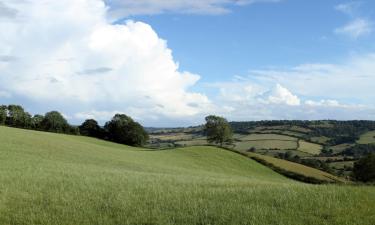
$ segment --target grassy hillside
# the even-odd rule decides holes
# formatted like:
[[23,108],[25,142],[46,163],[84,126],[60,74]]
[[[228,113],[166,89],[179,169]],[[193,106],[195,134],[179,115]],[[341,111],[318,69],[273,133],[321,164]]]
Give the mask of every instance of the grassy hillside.
[[319,170],[306,166],[296,163],[285,160],[272,157],[255,153],[249,152],[245,154],[252,158],[259,159],[267,163],[267,164],[271,164],[274,167],[287,171],[291,172],[295,174],[301,175],[305,177],[311,177],[311,178],[325,182],[345,182],[344,180],[326,172]]
[[[328,172],[345,179],[351,175],[353,170],[353,162],[371,152],[375,152],[375,121],[324,121],[261,121],[239,122],[231,122],[232,129],[234,130],[233,143],[225,146],[224,147],[243,152],[249,151],[264,155],[287,160]],[[193,128],[179,128],[167,130],[163,129],[154,129],[147,147],[157,149],[171,149],[177,147],[188,146],[207,145],[204,134],[203,126]],[[340,165],[345,165],[345,167],[336,165],[332,162],[336,162]]]
[[322,147],[321,145],[304,141],[303,140],[299,140],[299,146],[297,150],[302,151],[300,152],[305,152],[313,155],[317,155],[321,153]]
[[361,144],[368,144],[375,143],[375,131],[370,131],[360,136],[360,140],[358,140],[358,143]]
[[0,224],[178,224],[323,224],[373,224],[375,207],[375,187],[366,186],[309,185],[290,180],[280,175],[250,159],[234,153],[212,147],[193,147],[182,149],[155,151],[124,146],[89,138],[54,134],[0,127]]

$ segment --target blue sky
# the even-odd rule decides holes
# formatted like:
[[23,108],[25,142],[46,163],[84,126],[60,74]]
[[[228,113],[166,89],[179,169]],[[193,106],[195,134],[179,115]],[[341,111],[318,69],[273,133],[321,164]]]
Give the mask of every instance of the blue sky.
[[61,111],[71,122],[76,124],[87,118],[94,118],[103,123],[115,113],[129,114],[147,126],[172,126],[200,124],[206,114],[218,114],[233,120],[286,119],[375,119],[375,33],[375,2],[368,0],[359,1],[293,0],[216,0],[186,1],[178,0],[164,1],[142,0],[98,0],[28,1],[1,0],[0,5],[0,29],[9,31],[0,37],[0,104],[19,103],[33,113],[42,113],[54,109]]
[[375,44],[373,35],[364,35],[356,40],[345,35],[337,35],[334,30],[345,25],[356,17],[365,18],[371,21],[375,13],[375,2],[367,1],[358,1],[358,6],[354,7],[353,17],[335,9],[338,5],[352,3],[345,1],[331,1],[321,0],[313,1],[285,0],[277,3],[259,4],[228,8],[233,12],[221,15],[199,15],[171,13],[147,16],[131,16],[130,18],[143,21],[151,25],[158,33],[160,37],[168,41],[168,46],[173,50],[174,58],[179,61],[182,69],[197,72],[204,74],[203,79],[209,82],[216,79],[227,79],[232,75],[244,75],[251,69],[256,69],[272,67],[287,67],[307,63],[339,63],[351,54],[374,51]]

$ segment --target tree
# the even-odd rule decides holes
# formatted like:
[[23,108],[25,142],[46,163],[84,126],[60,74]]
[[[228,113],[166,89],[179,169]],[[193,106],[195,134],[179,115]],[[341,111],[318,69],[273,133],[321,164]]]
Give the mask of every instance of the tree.
[[7,117],[7,111],[8,113],[7,109],[7,106],[5,105],[0,105],[0,125],[4,125]]
[[368,155],[355,162],[353,170],[353,176],[357,181],[368,182],[375,182],[375,154],[373,153],[372,153]]
[[42,129],[41,125],[43,120],[44,120],[44,116],[42,115],[37,114],[35,115],[31,118],[31,128],[37,130],[38,130]]
[[141,146],[145,144],[148,139],[148,134],[140,124],[136,122],[130,117],[126,115],[122,114],[116,114],[110,121],[105,124],[105,129],[108,133],[109,139],[112,141],[123,144],[134,146]]
[[30,127],[31,121],[31,116],[29,113],[25,112],[22,106],[16,105],[9,105],[8,108],[8,116],[6,122],[6,124],[13,127],[28,128]]
[[42,130],[53,132],[62,133],[68,133],[70,127],[67,121],[59,112],[55,111],[51,111],[51,112],[46,113],[42,121],[41,122],[41,126]]
[[221,147],[225,143],[230,143],[232,140],[233,133],[231,128],[229,124],[225,118],[213,115],[210,115],[205,118],[206,122],[205,126],[205,130],[207,137],[207,139],[209,143],[213,143],[220,144]]
[[84,121],[80,127],[79,125],[79,130],[81,135],[93,137],[99,138],[103,138],[104,134],[104,130],[99,126],[97,121],[93,119],[89,119],[85,121]]

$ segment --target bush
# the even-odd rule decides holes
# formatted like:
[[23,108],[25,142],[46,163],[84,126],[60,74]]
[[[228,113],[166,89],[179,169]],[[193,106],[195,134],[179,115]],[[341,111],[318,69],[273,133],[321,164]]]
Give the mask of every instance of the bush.
[[373,153],[370,154],[364,157],[359,160],[354,164],[353,173],[353,178],[358,181],[365,182],[375,182],[375,154]]
[[89,119],[84,122],[83,122],[81,126],[79,126],[79,131],[81,135],[93,137],[100,138],[104,138],[104,129],[99,126],[97,121],[96,121],[92,119]]
[[116,114],[110,121],[105,124],[105,128],[108,133],[109,140],[119,143],[134,146],[142,146],[145,144],[149,137],[147,133],[141,125],[133,120],[132,118],[126,115],[122,114]]

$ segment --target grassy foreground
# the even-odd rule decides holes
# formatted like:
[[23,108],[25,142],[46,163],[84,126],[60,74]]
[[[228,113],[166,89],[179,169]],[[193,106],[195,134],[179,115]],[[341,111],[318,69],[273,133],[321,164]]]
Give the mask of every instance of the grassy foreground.
[[362,186],[309,185],[290,180],[247,158],[231,152],[211,147],[193,147],[182,149],[159,151],[152,151],[124,146],[85,137],[71,136],[0,127],[0,224],[181,224],[281,224],[315,224],[365,224],[372,225],[375,220],[375,188]]

